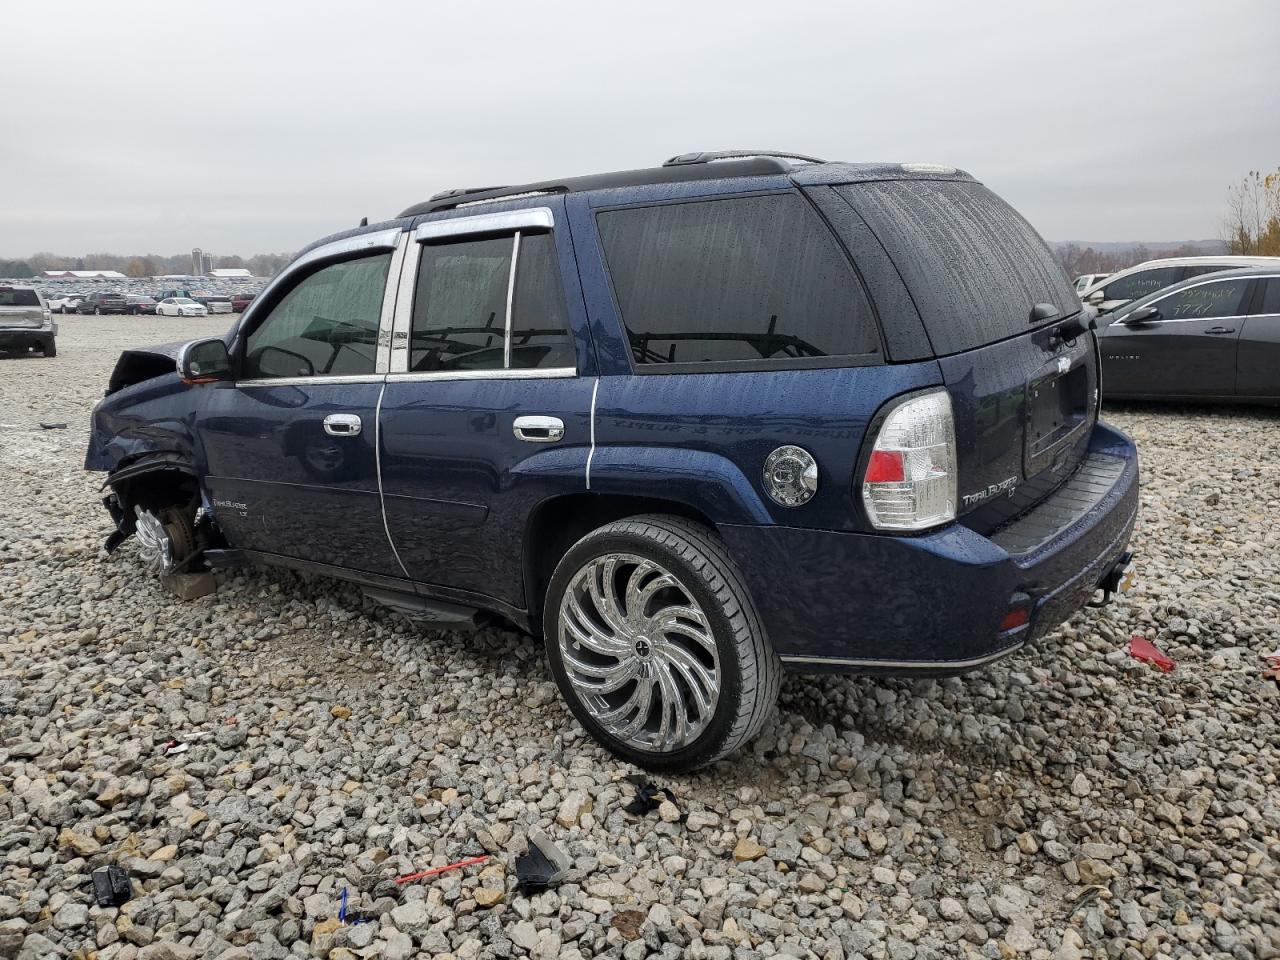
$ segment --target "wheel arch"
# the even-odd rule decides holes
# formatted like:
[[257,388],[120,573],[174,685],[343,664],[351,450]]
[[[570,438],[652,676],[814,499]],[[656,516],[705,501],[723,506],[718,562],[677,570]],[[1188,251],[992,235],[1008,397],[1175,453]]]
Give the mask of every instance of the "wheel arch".
[[525,600],[532,632],[539,637],[542,631],[542,609],[546,590],[556,565],[574,543],[592,530],[611,522],[643,514],[666,514],[678,516],[701,524],[714,532],[716,525],[708,515],[690,503],[665,498],[583,492],[555,497],[541,502],[531,513],[526,523],[523,542],[523,567]]
[[200,474],[188,459],[177,453],[157,453],[144,456],[108,475],[103,488],[109,490],[103,501],[118,527],[104,545],[110,554],[134,531],[136,524],[134,509],[139,506],[151,510],[175,506],[198,506],[201,498]]

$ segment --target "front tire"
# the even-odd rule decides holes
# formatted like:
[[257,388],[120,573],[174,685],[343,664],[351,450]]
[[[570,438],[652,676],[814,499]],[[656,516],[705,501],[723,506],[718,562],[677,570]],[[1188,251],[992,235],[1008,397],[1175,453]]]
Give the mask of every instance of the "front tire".
[[546,650],[553,675],[574,716],[595,739],[621,758],[655,772],[682,772],[697,769],[732,753],[759,733],[774,708],[783,672],[739,571],[714,531],[682,518],[662,514],[624,519],[596,529],[576,543],[559,562],[549,585],[543,616]]

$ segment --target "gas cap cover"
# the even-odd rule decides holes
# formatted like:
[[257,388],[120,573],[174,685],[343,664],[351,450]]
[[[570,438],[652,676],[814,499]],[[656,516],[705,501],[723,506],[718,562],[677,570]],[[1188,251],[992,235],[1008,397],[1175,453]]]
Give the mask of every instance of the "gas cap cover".
[[771,498],[781,506],[794,507],[805,504],[812,498],[818,487],[818,468],[814,457],[804,448],[793,445],[784,445],[771,452],[765,462],[763,474],[765,488]]

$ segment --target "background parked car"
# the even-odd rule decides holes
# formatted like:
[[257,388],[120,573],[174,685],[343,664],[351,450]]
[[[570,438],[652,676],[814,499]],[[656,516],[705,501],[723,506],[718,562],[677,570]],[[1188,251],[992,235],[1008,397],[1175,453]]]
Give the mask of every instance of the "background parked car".
[[171,297],[160,301],[156,306],[155,311],[157,315],[168,316],[205,316],[209,313],[205,306],[190,298],[184,297]]
[[250,293],[238,293],[231,296],[231,303],[233,312],[242,313],[247,307],[256,298],[256,294]]
[[1111,274],[1098,273],[1082,274],[1076,278],[1074,282],[1075,287],[1078,293],[1082,292],[1106,279]]
[[1280,265],[1273,271],[1235,270],[1186,280],[1129,304],[1114,314],[1115,320],[1100,331],[1104,391],[1107,398],[1230,400],[1280,403]]
[[209,313],[232,313],[234,309],[230,296],[211,294],[198,294],[193,296],[196,301],[203,304],[207,309]]
[[31,286],[0,285],[0,349],[25,351],[38,346],[46,358],[56,356],[55,340],[57,329],[47,305],[39,291]]
[[1211,273],[1250,267],[1273,268],[1280,269],[1280,257],[1214,256],[1160,259],[1148,261],[1115,273],[1081,292],[1080,296],[1083,301],[1098,308],[1100,313],[1109,313],[1131,301],[1137,300],[1184,280]]
[[74,312],[79,303],[84,299],[84,295],[66,293],[46,298],[46,302],[51,312],[63,314]]
[[156,302],[152,297],[139,295],[130,295],[126,296],[127,304],[126,312],[133,315],[146,314],[155,314],[156,310]]
[[97,315],[113,313],[126,313],[128,305],[125,295],[118,293],[94,293],[85,298],[76,308],[76,312],[80,314],[93,314]]

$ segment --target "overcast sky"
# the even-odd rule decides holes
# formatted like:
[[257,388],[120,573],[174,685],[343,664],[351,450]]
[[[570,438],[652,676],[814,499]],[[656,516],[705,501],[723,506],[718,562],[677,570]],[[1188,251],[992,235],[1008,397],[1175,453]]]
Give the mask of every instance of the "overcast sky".
[[1011,202],[1050,240],[1178,240],[1217,237],[1227,186],[1251,169],[1280,167],[1280,3],[1270,0],[1033,3],[1015,2],[782,3],[778,2],[466,3],[199,0],[4,4],[0,82],[0,256],[53,252],[175,253],[196,246],[221,254],[290,251],[330,231],[389,216],[444,188],[528,181],[656,164],[673,154],[702,149],[773,148],[845,160],[936,161],[964,167]]

